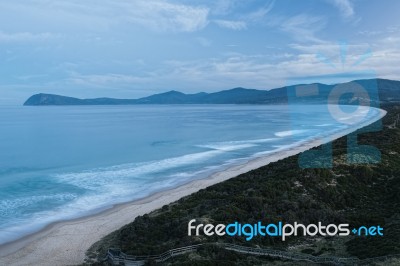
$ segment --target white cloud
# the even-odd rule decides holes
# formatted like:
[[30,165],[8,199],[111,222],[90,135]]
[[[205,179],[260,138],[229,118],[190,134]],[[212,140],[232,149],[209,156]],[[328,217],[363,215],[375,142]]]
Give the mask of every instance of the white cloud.
[[56,36],[50,33],[40,33],[38,34],[27,32],[7,33],[0,31],[0,42],[24,42],[41,41],[50,39],[56,37]]
[[[302,44],[292,44],[291,48],[298,52],[288,54],[285,50],[280,53],[247,55],[236,53],[231,53],[221,57],[189,61],[166,61],[152,70],[154,71],[143,76],[137,76],[117,73],[84,75],[76,73],[70,76],[70,81],[80,85],[99,88],[123,88],[135,90],[146,88],[163,88],[168,91],[164,84],[174,84],[173,88],[186,92],[213,91],[240,86],[249,88],[270,89],[291,84],[316,82],[329,83],[345,82],[352,79],[371,78],[377,77],[393,79],[398,79],[399,74],[397,66],[400,59],[400,54],[397,48],[400,44],[400,37],[393,36],[385,38],[371,45],[363,43],[350,43],[347,47],[347,56],[345,61],[341,60],[341,48],[339,44],[329,42],[306,45]],[[324,54],[332,64],[321,61],[316,54]],[[368,51],[372,48],[372,54],[360,61]]]
[[349,0],[329,0],[329,2],[339,9],[340,12],[342,16],[346,18],[350,18],[354,16],[355,12],[354,13],[354,8],[352,2]]
[[265,18],[265,17],[272,9],[274,7],[275,1],[271,1],[270,3],[262,7],[255,11],[250,13],[245,16],[247,19],[248,20],[255,22],[258,22]]
[[[388,37],[376,43],[371,47],[373,51],[372,56],[368,58],[359,65],[354,65],[363,55],[367,51],[368,45],[364,44],[349,44],[345,64],[341,64],[340,47],[337,43],[316,44],[312,45],[294,44],[290,46],[298,52],[289,54],[285,50],[281,53],[248,55],[232,53],[222,57],[188,61],[166,61],[153,68],[151,73],[144,73],[140,75],[114,72],[102,73],[81,74],[78,70],[69,72],[69,77],[63,81],[59,81],[58,87],[65,87],[64,83],[77,85],[86,89],[97,88],[91,95],[98,96],[101,91],[120,93],[122,89],[130,97],[145,96],[152,93],[171,89],[175,89],[185,92],[214,91],[240,86],[249,88],[268,89],[279,87],[291,84],[316,82],[329,83],[343,82],[351,79],[381,77],[383,78],[398,79],[399,75],[397,68],[400,56],[397,48],[400,44],[400,37]],[[317,58],[318,53],[326,54],[337,67],[335,68]],[[371,73],[372,69],[372,76],[366,76],[362,73]],[[149,88],[156,89],[150,93]]]
[[367,29],[361,30],[357,33],[360,35],[366,36],[369,37],[373,37],[378,38],[375,36],[380,36],[398,34],[400,31],[400,26],[390,26],[383,29],[375,30]]
[[150,1],[133,1],[125,4],[127,13],[127,20],[150,28],[156,31],[177,31],[190,32],[203,29],[208,23],[208,18],[209,8],[197,7],[180,4],[174,4],[164,1],[152,0]]
[[322,54],[328,57],[334,57],[332,56],[340,57],[341,47],[346,50],[348,54],[360,54],[364,52],[369,49],[370,49],[370,45],[366,43],[348,44],[342,44],[342,47],[339,43],[329,42],[324,43],[312,44],[290,44],[290,47],[302,53],[315,54]]
[[100,29],[109,29],[110,25],[131,23],[148,28],[155,31],[191,32],[203,29],[208,23],[209,8],[184,4],[179,4],[164,0],[105,0],[100,2],[92,0],[81,1],[79,0],[55,0],[50,2],[46,0],[27,0],[23,4],[16,2],[0,2],[0,8],[22,12],[28,17],[36,16],[38,23],[41,19],[41,15],[46,21],[50,20],[56,24],[58,23],[64,26],[72,25],[76,27],[78,23],[82,27],[96,27]]
[[247,28],[247,26],[246,22],[242,21],[224,20],[214,20],[214,21],[218,26],[229,29],[234,30],[242,30]]
[[[239,15],[236,20],[219,19],[212,21],[215,23],[219,26],[223,28],[225,28],[233,30],[242,30],[247,29],[248,25],[253,24],[262,23],[264,20],[266,16],[272,9],[274,7],[275,1],[270,1],[268,4],[263,6],[252,12]],[[229,7],[233,6],[235,2],[233,1],[222,1],[222,3],[228,4],[229,2]]]
[[[321,54],[326,59],[325,61],[320,58],[316,61],[318,65],[314,66],[309,66],[311,69],[316,70],[314,75],[333,74],[338,73],[372,73],[372,78],[376,77],[392,79],[398,80],[400,76],[397,65],[400,60],[400,52],[397,50],[400,45],[400,37],[394,36],[388,36],[370,44],[362,43],[348,44],[341,48],[338,43],[332,43],[309,45],[304,45],[294,44],[290,46],[297,50],[302,54],[308,54],[317,58],[317,54]],[[345,49],[344,58],[342,56],[341,49]],[[350,77],[345,77],[342,81],[348,80]],[[319,65],[322,67],[315,67]]]
[[121,86],[123,87],[130,86],[141,83],[142,84],[149,81],[149,79],[145,77],[140,77],[132,75],[120,74],[115,73],[99,74],[82,74],[75,72],[71,72],[69,78],[67,78],[67,82],[80,85],[95,87],[103,87]]
[[216,0],[214,1],[213,2],[213,7],[211,11],[213,14],[218,15],[226,15],[232,11],[237,4],[237,2],[241,2],[237,0]]
[[307,42],[313,42],[322,43],[325,42],[315,36],[316,33],[324,28],[326,22],[324,18],[320,17],[312,16],[305,14],[299,14],[287,19],[282,22],[280,27],[284,31],[289,33],[292,37],[298,41]]
[[[347,46],[346,60],[342,61],[340,44],[331,43],[308,45],[297,44],[291,46],[297,53],[288,54],[284,51],[281,55],[272,54],[252,55],[234,54],[221,58],[212,58],[195,61],[178,61],[168,62],[166,69],[170,69],[171,71],[165,71],[159,77],[159,81],[174,81],[183,89],[191,88],[196,91],[192,84],[200,84],[209,90],[217,90],[240,86],[250,88],[267,89],[304,82],[309,83],[315,82],[330,83],[346,82],[350,80],[377,77],[393,79],[399,79],[400,74],[397,67],[400,57],[400,53],[397,48],[400,44],[400,37],[388,37],[371,46],[364,43],[351,44]],[[332,65],[322,61],[316,56],[320,53],[326,55]]]

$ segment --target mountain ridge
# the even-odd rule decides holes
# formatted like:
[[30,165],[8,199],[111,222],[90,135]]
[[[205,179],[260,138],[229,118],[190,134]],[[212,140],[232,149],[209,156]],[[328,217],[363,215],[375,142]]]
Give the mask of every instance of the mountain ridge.
[[[53,94],[41,93],[33,95],[25,101],[24,106],[72,105],[123,105],[146,104],[284,104],[293,101],[297,103],[307,102],[310,103],[328,103],[329,94],[333,87],[338,85],[351,86],[355,83],[362,86],[369,94],[377,94],[376,88],[378,88],[380,101],[395,100],[400,100],[400,81],[384,79],[365,79],[330,85],[318,83],[293,85],[269,90],[261,90],[238,87],[226,90],[210,93],[203,92],[188,94],[173,90],[136,99],[120,99],[104,97],[99,98],[83,99],[67,96]],[[311,90],[318,86],[318,94],[307,97],[302,97],[293,96],[293,93],[300,85],[303,92],[307,92],[308,87]],[[350,96],[341,99],[341,103],[346,104],[350,104],[352,100]]]

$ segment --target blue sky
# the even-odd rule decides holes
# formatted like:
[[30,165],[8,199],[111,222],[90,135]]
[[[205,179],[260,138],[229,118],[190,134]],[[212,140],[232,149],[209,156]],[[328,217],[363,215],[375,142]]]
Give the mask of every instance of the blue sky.
[[14,1],[0,0],[0,103],[20,104],[32,94],[42,92],[81,97],[102,97],[135,98],[175,89],[188,93],[203,91],[209,92],[241,86],[246,88],[269,89],[302,81],[306,82],[315,81],[330,83],[359,78],[376,77],[399,79],[400,48],[400,0],[311,0],[307,1],[283,0],[275,1],[263,0],[104,0],[36,0]]

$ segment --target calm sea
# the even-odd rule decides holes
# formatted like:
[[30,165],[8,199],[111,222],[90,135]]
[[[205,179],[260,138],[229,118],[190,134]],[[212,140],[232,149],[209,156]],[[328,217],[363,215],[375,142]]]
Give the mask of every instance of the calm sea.
[[[52,222],[79,217],[97,212],[115,204],[141,198],[157,191],[168,189],[198,178],[204,178],[212,173],[267,153],[288,148],[308,139],[329,134],[353,126],[332,118],[326,106],[296,106],[214,105],[144,105],[140,106],[69,106],[47,107],[0,107],[0,244],[10,241],[37,230]],[[364,113],[366,121],[377,114],[378,110],[372,109]],[[353,110],[348,106],[341,108],[350,114]]]

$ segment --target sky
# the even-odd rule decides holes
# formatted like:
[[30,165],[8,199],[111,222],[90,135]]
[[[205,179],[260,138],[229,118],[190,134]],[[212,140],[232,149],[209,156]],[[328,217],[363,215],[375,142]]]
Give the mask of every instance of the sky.
[[32,0],[16,1],[0,0],[0,104],[21,104],[31,95],[37,93],[50,93],[85,98],[101,97],[136,98],[171,90],[178,90],[186,93],[211,92],[238,87],[261,89],[270,89],[287,85],[312,82],[333,83],[358,79],[378,77],[399,80],[400,46],[400,0],[310,0],[306,1],[284,0],[86,0]]

